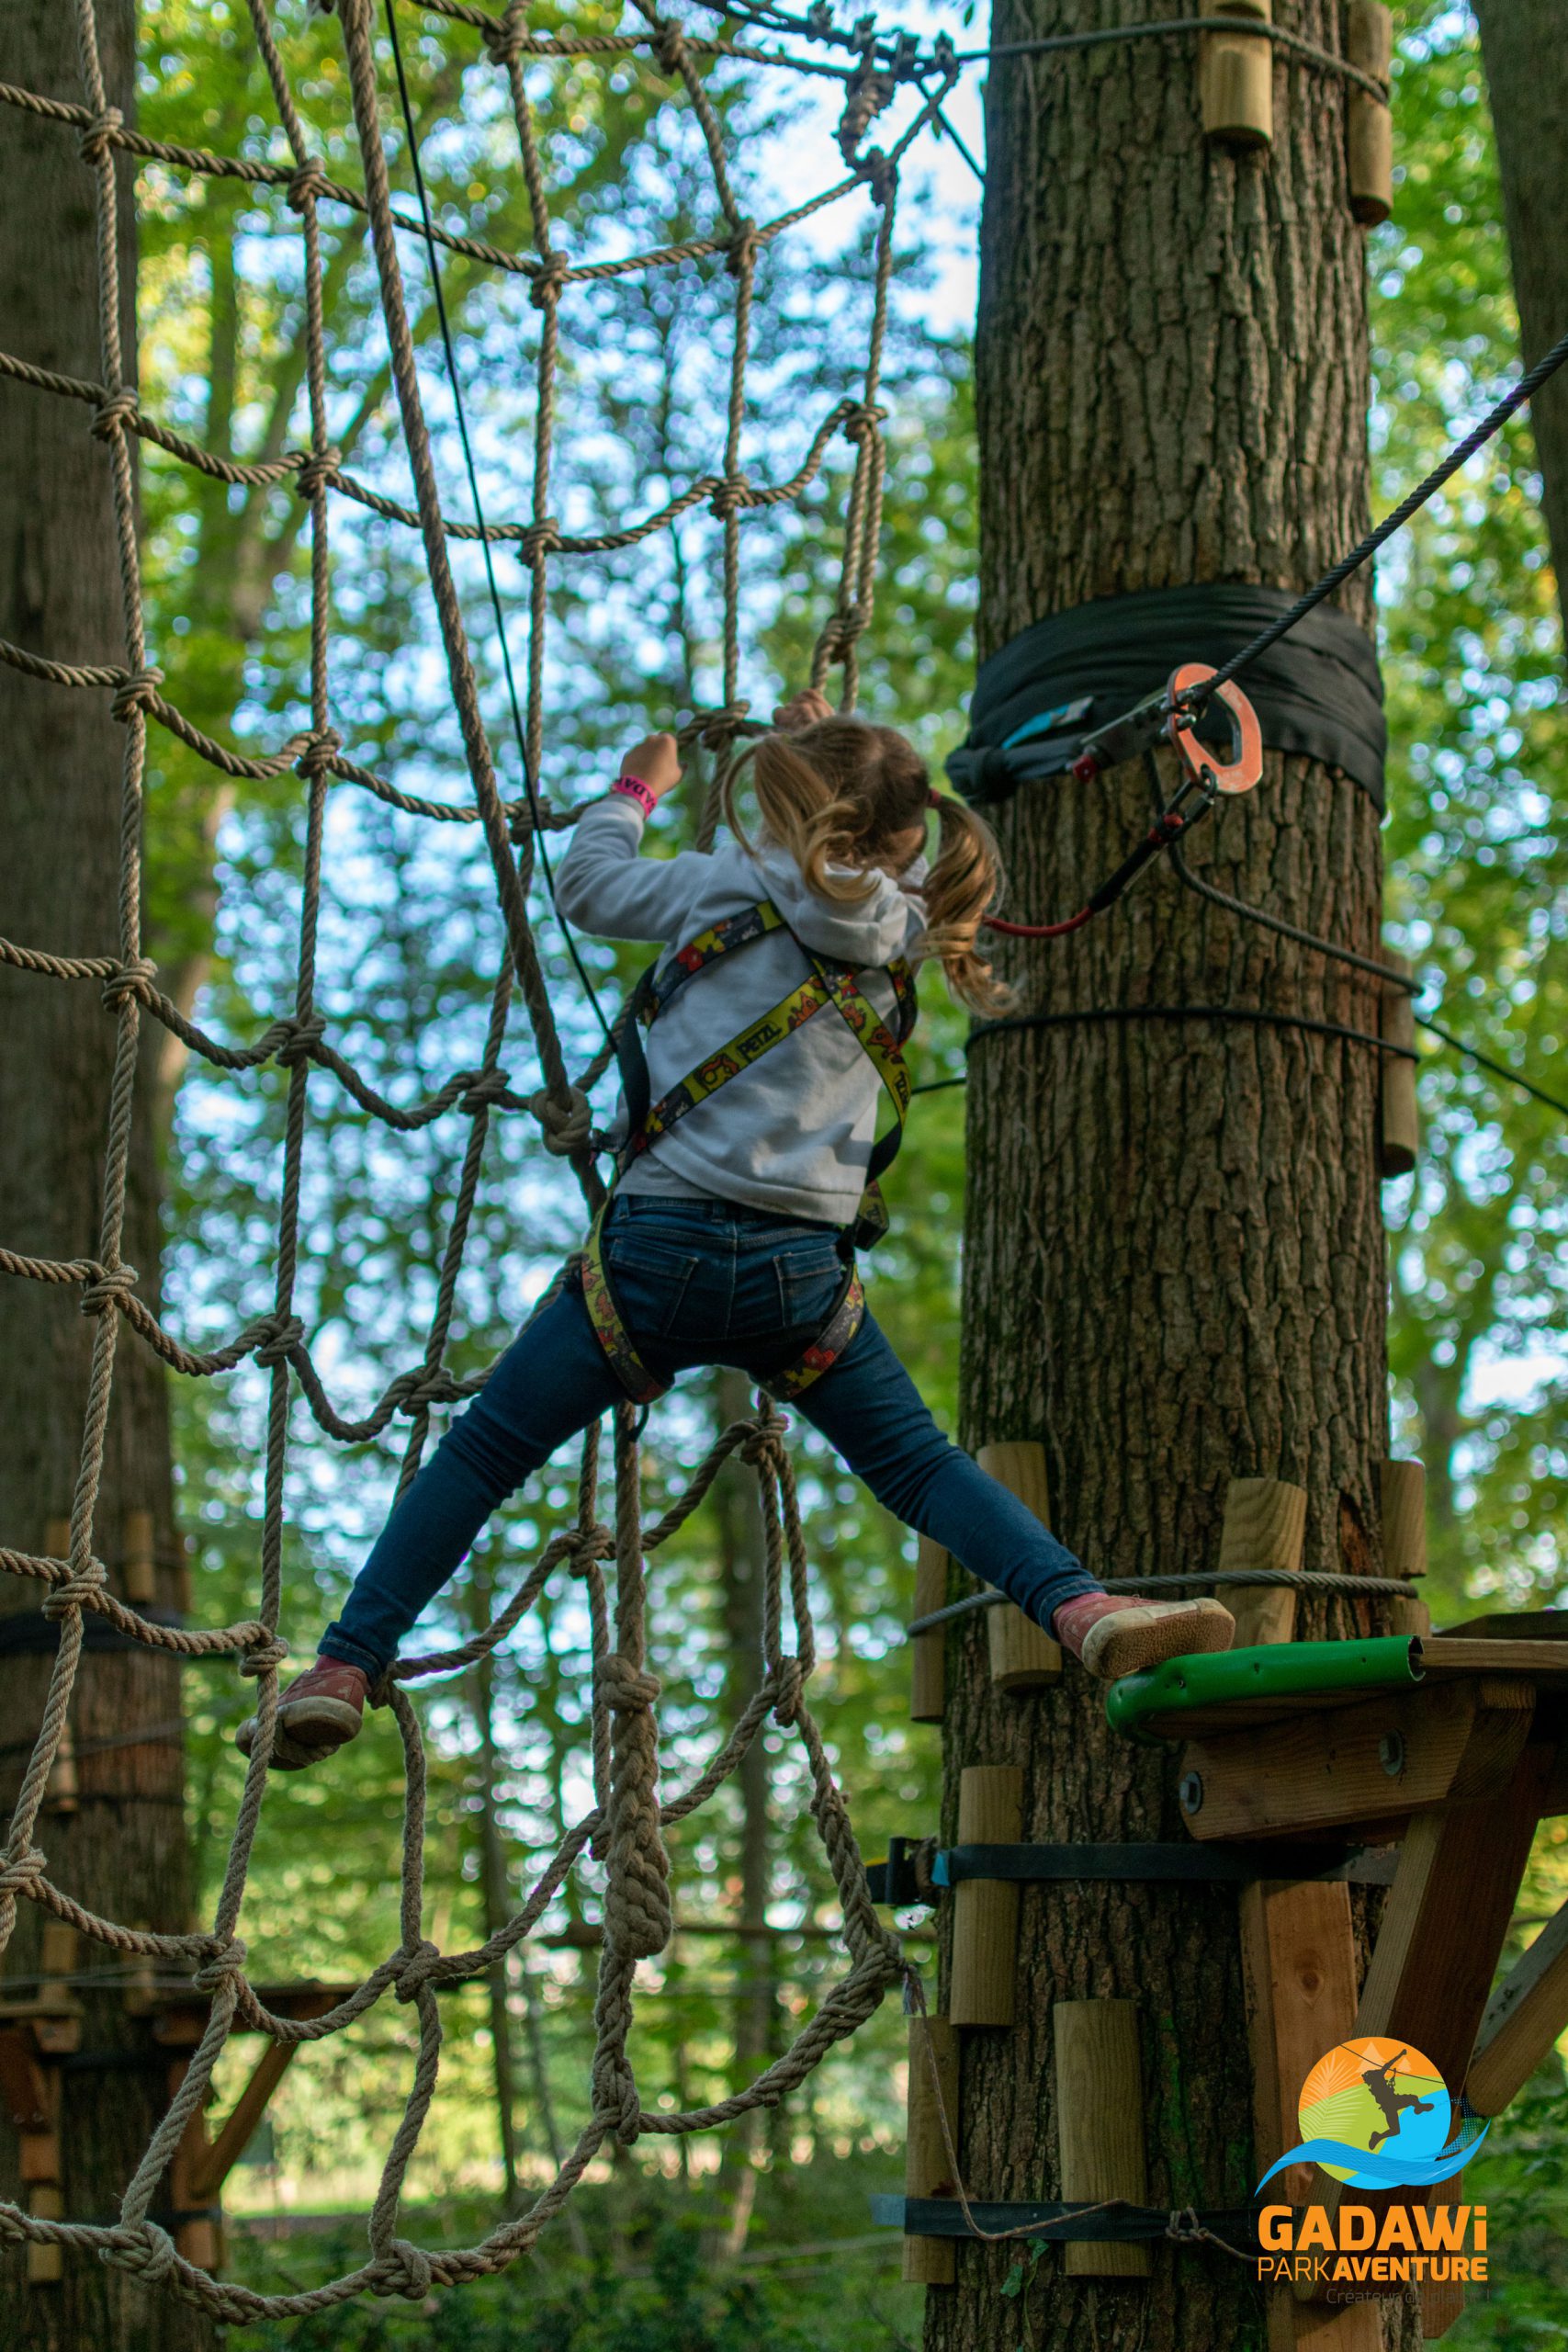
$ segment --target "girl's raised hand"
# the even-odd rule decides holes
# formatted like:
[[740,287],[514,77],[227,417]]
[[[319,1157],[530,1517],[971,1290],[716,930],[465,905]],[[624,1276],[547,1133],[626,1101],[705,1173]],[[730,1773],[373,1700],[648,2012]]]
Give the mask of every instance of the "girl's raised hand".
[[832,716],[831,707],[825,695],[818,688],[807,687],[775,708],[773,718],[775,726],[784,732],[797,731]]
[[622,778],[635,778],[642,783],[656,801],[680,782],[682,772],[675,735],[665,731],[650,735],[633,746],[622,759],[619,774]]

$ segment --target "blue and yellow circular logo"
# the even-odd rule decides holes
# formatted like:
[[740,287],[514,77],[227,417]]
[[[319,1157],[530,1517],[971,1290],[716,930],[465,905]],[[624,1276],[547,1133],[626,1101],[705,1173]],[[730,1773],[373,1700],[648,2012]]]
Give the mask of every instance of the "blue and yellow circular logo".
[[[1328,2176],[1348,2186],[1366,2188],[1388,2187],[1391,2165],[1405,2179],[1416,2179],[1449,2148],[1452,2112],[1449,2091],[1438,2068],[1422,2052],[1408,2044],[1376,2036],[1344,2041],[1325,2053],[1308,2075],[1302,2090],[1297,2116],[1303,2143],[1337,2142],[1344,2151],[1345,2162],[1315,2159]],[[1354,2165],[1352,2150],[1377,2161],[1371,2170]]]

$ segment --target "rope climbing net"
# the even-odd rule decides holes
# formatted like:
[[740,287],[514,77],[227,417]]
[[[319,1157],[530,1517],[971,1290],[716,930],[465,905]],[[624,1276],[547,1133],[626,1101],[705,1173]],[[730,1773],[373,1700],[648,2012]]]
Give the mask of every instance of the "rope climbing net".
[[[107,102],[93,0],[74,0],[84,104],[0,85],[0,101],[76,132],[96,199],[101,381],[76,380],[0,353],[0,373],[88,407],[111,472],[125,640],[124,665],[81,664],[0,643],[0,660],[61,689],[107,691],[124,732],[117,952],[73,958],[0,940],[0,961],[44,978],[99,981],[116,1035],[97,1256],[60,1261],[0,1250],[4,1274],[75,1289],[96,1327],[67,1558],[0,1548],[0,1571],[42,1582],[59,1650],[0,1860],[0,1952],[26,1898],[119,1955],[193,1974],[211,2007],[198,2047],[109,2224],[45,2220],[0,2203],[0,2237],[90,2248],[233,2323],[309,2314],[366,2291],[414,2295],[499,2269],[531,2246],[606,2142],[700,2132],[778,2101],[874,2011],[904,1968],[897,1939],[877,1920],[843,1801],[804,1695],[816,1659],[807,1558],[783,1419],[766,1403],[728,1428],[657,1525],[642,1525],[636,1425],[629,1405],[614,1419],[614,1529],[599,1518],[600,1430],[586,1436],[574,1524],[547,1543],[492,1623],[460,1646],[400,1661],[382,1690],[402,1739],[406,1782],[399,1947],[326,2015],[300,2020],[269,2011],[250,1978],[240,1928],[278,1706],[288,1430],[295,1381],[329,1437],[361,1443],[410,1419],[400,1484],[416,1472],[433,1409],[473,1393],[446,1364],[459,1275],[492,1116],[532,1108],[593,1210],[604,1197],[591,1147],[586,1092],[609,1054],[570,1080],[527,908],[541,833],[570,820],[540,798],[551,564],[626,547],[705,504],[722,536],[722,699],[686,728],[716,755],[701,834],[711,840],[724,773],[749,722],[741,684],[740,530],[748,514],[803,497],[840,431],[853,444],[835,603],[815,644],[813,684],[839,664],[852,706],[858,644],[871,618],[885,453],[879,397],[899,164],[955,76],[951,60],[925,69],[911,94],[911,118],[885,152],[862,142],[900,86],[867,40],[850,68],[690,33],[637,0],[642,28],[624,35],[533,35],[521,0],[495,14],[457,0],[422,0],[426,10],[477,36],[505,86],[532,221],[533,251],[511,253],[435,224],[420,178],[420,220],[393,205],[384,145],[372,0],[335,0],[363,180],[354,188],[328,177],[309,137],[264,0],[246,1],[288,160],[237,158],[145,138]],[[629,2050],[636,1969],[667,1945],[673,1926],[664,1833],[728,1781],[771,1717],[801,1743],[817,1825],[841,1908],[848,1966],[787,2051],[731,2098],[678,2113],[643,2106]],[[412,2007],[418,2031],[412,2085],[370,2212],[367,2260],[313,2290],[269,2296],[214,2278],[185,2257],[152,2215],[163,2176],[203,2104],[231,2031],[249,2028],[287,2045],[343,2033],[389,1994]],[[209,1931],[165,1935],[101,1917],[54,1882],[36,1836],[92,1616],[136,1644],[186,1658],[232,1657],[255,1683],[259,1728]],[[144,414],[123,361],[115,177],[118,156],[284,190],[301,238],[309,448],[262,465],[231,464]],[[553,2177],[525,2211],[467,2249],[425,2253],[399,2233],[400,2199],[436,2088],[443,2041],[436,1991],[491,1970],[528,1936],[582,1856],[604,1867],[604,1921],[589,2119]],[[506,936],[481,1059],[410,1110],[389,1102],[329,1040],[315,988],[326,806],[334,781],[358,786],[412,817],[479,826]],[[591,1626],[592,1807],[562,1836],[513,1917],[477,1949],[444,1953],[423,1937],[426,1759],[407,1681],[470,1667],[514,1630],[558,1571],[581,1580]],[[214,741],[166,697],[148,645],[138,548],[132,444],[138,436],[220,481],[252,486],[292,481],[310,514],[310,727],[260,757]],[[163,1325],[122,1256],[139,1034],[149,1015],[216,1069],[239,1074],[272,1060],[288,1072],[273,1306],[222,1346],[198,1353]],[[582,282],[718,255],[734,283],[724,465],[622,530],[574,537],[551,514],[562,308]],[[120,1325],[178,1373],[208,1379],[252,1360],[268,1374],[258,1609],[254,1619],[206,1631],[157,1621],[111,1593],[94,1539]],[[141,937],[142,799],[150,721],[231,778],[301,778],[305,839],[294,1009],[245,1048],[209,1036],[162,992]],[[356,1419],[333,1409],[296,1308],[311,1067],[327,1071],[378,1122],[405,1132],[457,1110],[469,1124],[423,1356]],[[343,752],[330,663],[331,516],[337,497],[420,531],[473,797],[462,806],[408,794]],[[493,526],[474,522],[448,520],[438,492],[399,250],[408,233],[528,282],[538,322],[531,516]],[[691,107],[709,160],[720,223],[713,233],[622,259],[573,261],[555,225],[528,73],[544,60],[636,57]],[[660,1796],[656,1678],[647,1663],[645,1559],[681,1528],[731,1457],[756,1470],[765,1535],[761,1679],[733,1732],[688,1785]],[[859,385],[818,424],[799,469],[778,483],[752,483],[741,465],[758,254],[785,231],[860,193],[877,209],[870,330]],[[367,217],[414,505],[405,506],[350,475],[331,438],[321,213],[343,206]],[[705,70],[726,57],[836,76],[845,92],[838,141],[847,167],[821,194],[761,224],[741,211]],[[513,545],[529,578],[526,683],[516,721],[526,797],[502,798],[446,543],[474,537]],[[524,1000],[544,1085],[529,1099],[513,1092],[502,1064],[514,984]]]

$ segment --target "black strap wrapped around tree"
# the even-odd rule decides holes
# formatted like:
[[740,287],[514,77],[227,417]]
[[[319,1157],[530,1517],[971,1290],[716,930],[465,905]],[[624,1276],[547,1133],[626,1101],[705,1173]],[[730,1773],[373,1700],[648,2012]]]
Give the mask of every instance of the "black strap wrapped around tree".
[[[1103,598],[1032,625],[981,666],[972,700],[969,738],[946,762],[952,782],[971,805],[1010,798],[1021,784],[1066,774],[1088,734],[1159,687],[1180,663],[1198,661],[1219,667],[1294,602],[1289,592],[1252,584],[1220,582]],[[1242,685],[1258,715],[1265,748],[1313,757],[1343,772],[1383,808],[1386,729],[1375,647],[1368,633],[1336,606],[1324,605],[1308,614],[1285,638],[1247,665]]]

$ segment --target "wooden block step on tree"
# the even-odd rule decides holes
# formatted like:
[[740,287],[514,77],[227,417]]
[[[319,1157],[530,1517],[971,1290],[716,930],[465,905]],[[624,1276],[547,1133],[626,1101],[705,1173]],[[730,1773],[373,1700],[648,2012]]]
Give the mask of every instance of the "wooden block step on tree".
[[[1307,1498],[1304,1488],[1277,1478],[1247,1477],[1229,1480],[1223,1521],[1219,1566],[1222,1574],[1256,1570],[1300,1572],[1303,1558]],[[1238,1648],[1293,1640],[1299,1593],[1291,1586],[1221,1587],[1220,1596],[1237,1622],[1234,1645]]]
[[[990,1608],[987,1612],[991,1687],[996,1690],[1015,1691],[1044,1688],[1060,1680],[1063,1657],[1059,1644],[1012,1603],[1003,1601]],[[1043,1447],[1035,1441],[1009,1441],[982,1445],[976,1456],[979,1466],[1024,1504],[1044,1526],[1051,1524]]]
[[[1389,218],[1393,209],[1393,142],[1390,107],[1369,92],[1350,84],[1347,95],[1348,176],[1351,209],[1357,220],[1368,227]],[[1388,85],[1392,73],[1393,21],[1390,9],[1379,0],[1351,0],[1347,27],[1348,62]],[[1414,1099],[1414,1065],[1404,1065],[1411,1071],[1410,1092]]]
[[[949,2018],[917,2014],[909,2018],[905,2189],[908,2198],[953,2198],[959,2191],[950,2143],[956,2154],[959,2112],[959,2038]],[[902,2277],[907,2283],[950,2287],[956,2278],[957,2240],[908,2234],[904,2240]]]
[[[1117,2199],[1143,2208],[1148,2201],[1137,2005],[1124,1999],[1057,2001],[1053,2007],[1059,2160],[1063,2200],[1093,2204]],[[1151,2249],[1142,2242],[1071,2241],[1063,2245],[1065,2273],[1070,2277],[1148,2278]]]
[[1271,0],[1220,0],[1201,13],[1235,17],[1238,30],[1202,34],[1199,56],[1199,83],[1203,130],[1208,141],[1238,151],[1268,147],[1274,138],[1274,47],[1268,39],[1246,33],[1247,25],[1271,21]]
[[[1018,1957],[1020,1888],[1016,1882],[964,1880],[954,1890],[949,2016],[954,2027],[1003,2028],[1013,2023]],[[957,1838],[959,1844],[1019,1844],[1022,1835],[1022,1772],[1016,1767],[972,1766],[961,1774]]]
[[[1415,1578],[1425,1577],[1427,1566],[1425,1465],[1416,1460],[1386,1460],[1378,1465],[1385,1574]],[[1409,1596],[1393,1599],[1388,1604],[1391,1632],[1424,1635],[1431,1629],[1430,1609],[1414,1587]]]

